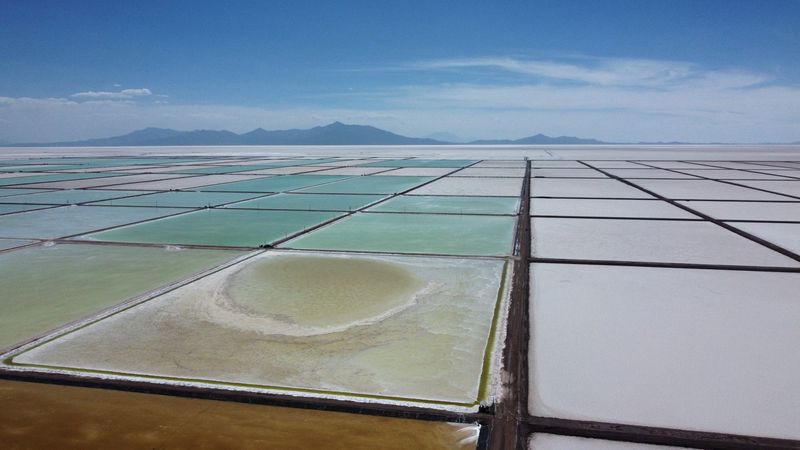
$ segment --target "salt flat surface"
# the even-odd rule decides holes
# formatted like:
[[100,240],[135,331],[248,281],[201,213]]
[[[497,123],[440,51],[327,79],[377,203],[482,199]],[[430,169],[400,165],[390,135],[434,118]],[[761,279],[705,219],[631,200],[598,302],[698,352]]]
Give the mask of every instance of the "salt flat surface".
[[724,201],[680,201],[680,203],[719,220],[756,220],[779,221],[795,221],[800,222],[800,202],[793,203],[781,202],[746,202]]
[[596,439],[540,433],[535,433],[531,435],[528,446],[529,450],[638,450],[673,450],[684,449],[687,447],[679,447],[643,444],[619,441],[615,441]]
[[26,172],[8,172],[6,173],[0,173],[0,179],[9,179],[23,177],[29,177],[33,175],[38,175]]
[[757,170],[766,166],[760,162],[747,162],[725,161],[707,161],[703,160],[705,161],[700,161],[702,164],[713,167],[736,169],[753,170]]
[[[796,181],[741,181],[738,183],[745,185],[793,196],[800,197],[800,180]],[[786,199],[786,196],[781,198]]]
[[453,176],[460,177],[462,176],[467,177],[523,177],[525,174],[525,167],[513,168],[498,168],[476,167],[470,167],[461,170],[453,174]]
[[634,162],[623,161],[609,160],[583,160],[588,164],[594,167],[604,169],[639,169],[643,168],[641,165]]
[[783,177],[776,174],[768,174],[752,172],[740,170],[714,169],[695,169],[691,170],[681,170],[681,172],[701,177],[723,180],[776,180],[787,179]]
[[707,222],[630,220],[615,219],[532,218],[532,251],[534,256],[545,258],[686,263],[762,266],[800,267],[800,263],[723,228]]
[[685,169],[698,169],[709,168],[704,166],[697,164],[689,162],[673,161],[645,161],[644,164],[658,168],[667,169],[674,169],[683,171]]
[[661,200],[639,200],[633,199],[617,200],[595,199],[565,199],[533,198],[530,204],[531,215],[575,216],[594,217],[624,217],[698,219],[698,217],[692,214]]
[[616,180],[610,179],[539,179],[535,178],[531,180],[531,195],[534,197],[559,197],[614,198],[653,198],[650,195]]
[[[700,158],[706,161],[721,160],[727,161],[750,160],[779,162],[800,159],[800,145],[616,145],[494,145],[380,146],[369,145],[353,146],[186,146],[157,148],[157,153],[163,155],[288,156],[309,156],[376,157],[380,158],[390,155],[394,157],[455,158],[502,160],[528,158],[536,160],[570,160],[587,159],[656,161],[661,160],[692,160]],[[4,149],[6,158],[52,157],[57,156],[94,156],[107,155],[148,156],[154,153],[154,147],[91,147],[75,148],[53,147],[8,147]]]
[[383,171],[378,175],[387,176],[414,176],[437,177],[445,175],[454,171],[456,168],[445,168],[423,167],[408,167],[406,168],[399,168],[387,171]]
[[795,253],[800,255],[800,223],[796,224],[774,223],[759,223],[737,222],[729,224],[735,227],[750,233]]
[[509,160],[484,160],[473,165],[470,167],[477,168],[522,168],[524,169],[526,165],[525,162],[519,159]]
[[367,163],[365,166],[382,167],[415,168],[458,168],[467,166],[477,162],[477,160],[451,159],[435,159],[418,158],[414,159],[391,159]]
[[397,397],[472,405],[477,402],[485,349],[500,285],[503,261],[268,253],[238,264],[16,356],[14,362],[123,373],[210,380],[231,383]]
[[[531,163],[533,169],[540,168],[565,168],[584,169],[588,167],[578,161],[564,160],[557,160],[533,160]],[[484,163],[479,163],[477,166]],[[485,163],[492,163],[489,161]]]
[[584,167],[585,168],[577,168],[573,169],[569,168],[532,168],[531,175],[533,177],[550,177],[557,178],[561,177],[566,178],[609,178],[604,174],[597,170]]
[[800,339],[800,304],[797,300],[800,278],[794,273],[786,273],[546,264],[533,264],[532,269],[530,375],[531,385],[529,407],[535,415],[794,439],[800,438],[796,420],[800,413],[800,356],[795,348]]
[[764,166],[775,168],[781,168],[800,169],[800,161],[784,161],[780,162],[762,161],[760,164]]
[[771,167],[766,169],[758,169],[758,173],[766,173],[772,175],[776,175],[785,178],[793,179],[797,181],[798,178],[800,178],[800,170],[792,169],[779,168],[775,167]]
[[483,178],[479,180],[467,178],[447,177],[435,181],[412,191],[411,194],[416,195],[442,195],[479,196],[483,195],[488,196],[500,196],[519,197],[523,180],[519,178]]
[[370,167],[340,167],[321,170],[318,168],[305,167],[305,171],[312,170],[318,170],[315,174],[324,175],[340,175],[355,176],[368,175],[380,172],[385,172],[388,168]]
[[[670,199],[724,200],[786,200],[786,197],[721,182],[700,179],[696,180],[655,180],[640,179],[632,181],[637,185]],[[740,182],[744,184],[753,182]]]
[[676,179],[691,179],[696,178],[692,175],[674,172],[672,171],[660,169],[653,169],[643,168],[629,168],[605,169],[605,171],[613,175],[623,178],[653,178]]

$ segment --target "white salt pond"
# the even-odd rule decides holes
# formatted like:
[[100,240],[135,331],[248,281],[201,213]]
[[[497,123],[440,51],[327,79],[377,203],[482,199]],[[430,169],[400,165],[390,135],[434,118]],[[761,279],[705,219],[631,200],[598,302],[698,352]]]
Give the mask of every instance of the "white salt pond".
[[684,449],[687,447],[679,447],[656,445],[651,445],[629,442],[615,441],[549,434],[541,433],[534,433],[529,440],[529,450],[673,450]]
[[800,303],[796,294],[800,291],[800,276],[790,273],[547,264],[532,264],[530,374],[530,410],[534,415],[795,439],[799,439],[800,393],[796,376],[800,371],[800,356],[795,348],[800,339]]
[[800,267],[800,263],[768,248],[709,222],[687,221],[563,218],[550,218],[538,217],[532,219],[532,251],[534,257],[567,259],[677,263],[714,264],[761,266]]

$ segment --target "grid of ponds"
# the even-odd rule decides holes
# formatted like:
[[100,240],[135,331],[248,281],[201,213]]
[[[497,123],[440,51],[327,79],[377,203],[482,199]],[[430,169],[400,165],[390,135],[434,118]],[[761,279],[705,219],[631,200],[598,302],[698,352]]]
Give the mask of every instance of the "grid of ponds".
[[[789,449],[800,440],[794,421],[800,411],[800,361],[791,346],[799,341],[800,301],[800,162],[503,160],[360,157],[305,157],[257,156],[74,157],[11,159],[0,162],[0,347],[4,351],[2,374],[122,386],[126,389],[193,389],[260,402],[363,413],[359,416],[308,411],[294,418],[354,430],[380,415],[429,419],[418,424],[385,423],[387,429],[420,426],[409,444],[421,448],[498,448],[509,401],[520,402],[515,439],[533,448],[628,448],[642,444],[719,445],[740,435]],[[11,401],[53,402],[46,394],[22,385],[0,390]],[[254,406],[254,413],[288,417],[304,410],[278,412]],[[150,401],[143,394],[127,393],[130,405]],[[503,349],[519,345],[526,351],[510,358]],[[201,419],[210,424],[234,420],[220,415]],[[181,399],[188,411],[204,400]],[[52,409],[35,423],[53,422]],[[684,436],[672,441],[663,429]],[[512,314],[522,300],[524,315]],[[351,435],[336,438],[346,447]]]
[[[531,246],[527,406],[530,449],[652,448],[645,443],[678,447],[717,448],[757,447],[796,448],[800,439],[796,418],[800,411],[800,357],[791,349],[800,339],[800,181],[797,162],[785,161],[565,161],[531,162]],[[590,439],[611,436],[622,425],[628,428],[616,438],[638,444]],[[561,434],[581,437],[546,434],[558,424]],[[590,422],[595,431],[587,434]]]

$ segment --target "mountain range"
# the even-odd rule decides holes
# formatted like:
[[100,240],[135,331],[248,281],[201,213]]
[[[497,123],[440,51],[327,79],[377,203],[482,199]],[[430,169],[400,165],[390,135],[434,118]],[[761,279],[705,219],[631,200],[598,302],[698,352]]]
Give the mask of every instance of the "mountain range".
[[[328,125],[315,127],[308,129],[297,129],[268,131],[261,128],[240,134],[225,130],[204,130],[182,131],[160,128],[146,128],[120,136],[74,141],[41,143],[1,144],[7,146],[67,146],[71,147],[128,146],[192,146],[215,145],[442,145],[451,144],[455,142],[438,139],[408,137],[370,126],[344,124],[338,121]],[[553,137],[539,134],[515,140],[480,140],[466,143],[478,145],[498,145],[565,144],[606,144],[602,141],[565,136]],[[436,137],[446,137],[446,133],[437,133]]]

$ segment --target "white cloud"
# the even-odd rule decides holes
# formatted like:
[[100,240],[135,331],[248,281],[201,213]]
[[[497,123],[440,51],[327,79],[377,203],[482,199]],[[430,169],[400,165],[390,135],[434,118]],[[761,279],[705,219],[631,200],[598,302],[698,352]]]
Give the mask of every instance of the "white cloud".
[[689,62],[622,58],[570,58],[563,61],[545,60],[529,60],[506,57],[485,57],[479,58],[444,59],[418,62],[410,65],[406,68],[417,70],[459,70],[490,69],[516,73],[547,81],[557,81],[583,83],[591,85],[608,86],[658,88],[668,88],[683,84],[712,85],[729,88],[746,87],[770,81],[771,77],[761,74],[737,70],[706,70]]
[[119,100],[132,99],[138,97],[144,97],[152,95],[151,90],[146,88],[138,88],[134,89],[124,89],[116,92],[102,91],[88,91],[71,94],[70,97],[80,99],[95,99],[114,100],[121,99]]

